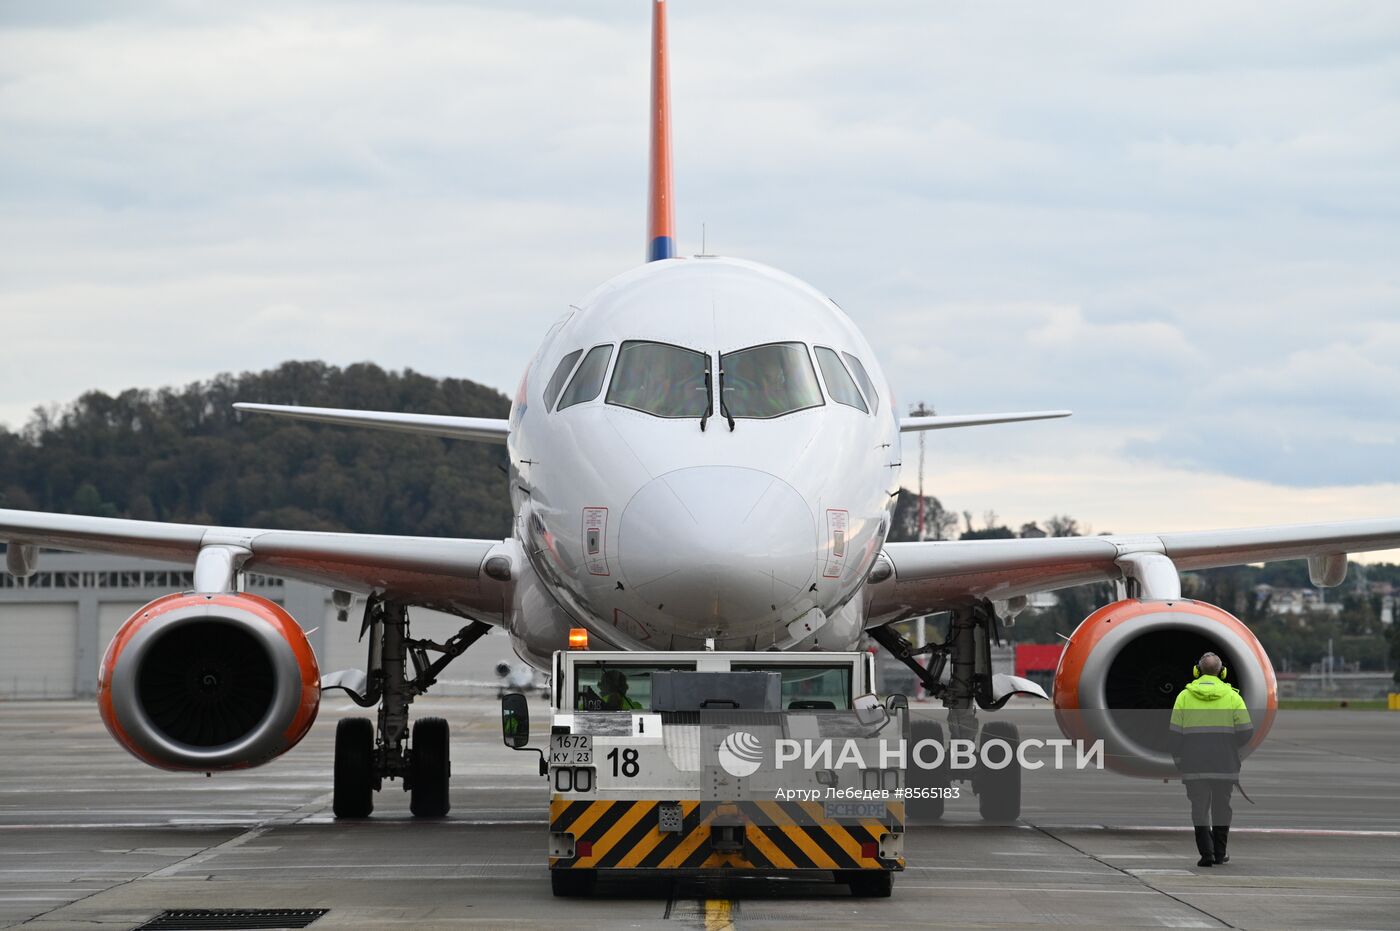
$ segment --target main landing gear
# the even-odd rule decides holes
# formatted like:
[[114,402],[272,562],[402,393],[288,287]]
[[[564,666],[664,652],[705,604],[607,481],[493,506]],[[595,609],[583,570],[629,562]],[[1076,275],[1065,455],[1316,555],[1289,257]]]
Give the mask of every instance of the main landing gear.
[[[368,640],[368,672],[363,693],[340,684],[356,704],[368,708],[378,705],[377,720],[349,717],[338,722],[335,742],[333,812],[337,818],[367,818],[373,811],[373,793],[381,789],[385,779],[401,779],[410,796],[410,809],[415,817],[443,817],[449,810],[450,747],[448,722],[440,717],[420,718],[409,728],[409,707],[416,696],[425,693],[445,667],[489,630],[489,625],[475,620],[444,643],[410,639],[406,606],[372,595],[365,608],[361,637]],[[441,654],[430,662],[428,652]]]
[[[966,775],[958,775],[951,769],[942,725],[932,721],[911,722],[910,748],[927,739],[944,746],[941,765],[931,769],[912,764],[907,771],[907,786],[914,790],[906,804],[910,824],[930,823],[942,817],[949,788],[954,780],[970,781],[983,819],[992,822],[1014,822],[1021,811],[1021,771],[1015,760],[1020,741],[1018,726],[1008,721],[991,721],[979,727],[975,707],[994,710],[1004,705],[1009,695],[998,699],[993,696],[990,648],[992,640],[1000,641],[998,619],[989,600],[953,612],[946,642],[916,648],[887,625],[869,631],[873,639],[913,671],[930,695],[941,700],[948,711],[949,739],[971,740],[978,748],[978,764]],[[1012,754],[1010,765],[1000,768],[982,766],[981,745],[995,738],[1007,742]],[[923,655],[930,657],[927,668],[917,661]],[[1002,754],[995,752],[990,755],[998,760]],[[945,683],[944,670],[951,669]]]

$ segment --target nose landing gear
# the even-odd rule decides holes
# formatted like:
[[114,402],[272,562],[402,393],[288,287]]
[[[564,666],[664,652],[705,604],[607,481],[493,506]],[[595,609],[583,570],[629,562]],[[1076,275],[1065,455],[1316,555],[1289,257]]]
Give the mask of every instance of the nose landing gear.
[[[368,635],[368,674],[363,694],[346,685],[338,685],[362,708],[378,707],[377,721],[354,717],[338,722],[335,747],[333,810],[336,818],[365,818],[373,812],[373,793],[381,789],[385,779],[402,779],[404,789],[410,792],[410,809],[415,817],[441,817],[449,813],[450,739],[448,721],[439,717],[421,718],[409,729],[409,707],[416,696],[425,693],[442,670],[490,629],[486,623],[473,621],[444,643],[410,639],[406,606],[372,595],[366,605],[361,637]],[[429,651],[441,654],[430,662]],[[414,675],[409,677],[410,662]]]
[[[916,648],[887,625],[869,630],[871,637],[914,672],[930,696],[941,700],[948,712],[949,739],[971,741],[979,748],[990,740],[1005,741],[1011,754],[1009,765],[994,769],[982,764],[985,755],[979,752],[976,766],[964,776],[949,769],[947,745],[939,766],[931,769],[914,763],[907,772],[907,786],[921,791],[910,796],[907,809],[911,824],[931,823],[944,815],[946,791],[954,780],[970,781],[983,820],[1001,823],[1017,821],[1021,808],[1021,771],[1016,762],[1020,741],[1018,727],[1010,721],[993,721],[979,727],[975,709],[997,710],[1010,696],[994,697],[990,644],[999,638],[997,616],[989,600],[953,612],[946,642]],[[943,729],[937,722],[915,721],[911,727],[911,748],[924,739],[943,744]],[[930,656],[927,668],[917,660],[920,655]],[[1006,751],[998,749],[998,761]]]

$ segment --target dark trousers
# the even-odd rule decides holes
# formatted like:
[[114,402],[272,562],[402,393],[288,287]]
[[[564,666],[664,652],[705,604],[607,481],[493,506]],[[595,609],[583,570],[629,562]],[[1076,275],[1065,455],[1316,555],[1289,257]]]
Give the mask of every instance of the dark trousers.
[[1234,784],[1233,780],[1211,779],[1185,779],[1184,783],[1191,808],[1192,824],[1196,826],[1226,827],[1230,824],[1232,812],[1230,800]]

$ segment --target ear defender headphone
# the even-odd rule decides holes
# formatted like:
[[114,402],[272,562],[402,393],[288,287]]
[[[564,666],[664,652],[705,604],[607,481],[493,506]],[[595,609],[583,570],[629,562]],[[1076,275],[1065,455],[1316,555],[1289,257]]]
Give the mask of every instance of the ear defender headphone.
[[[1222,664],[1221,670],[1216,677],[1222,681],[1226,680],[1228,671],[1226,667]],[[1199,665],[1193,665],[1192,674],[1193,679],[1197,679],[1201,677],[1202,674],[1199,668]]]

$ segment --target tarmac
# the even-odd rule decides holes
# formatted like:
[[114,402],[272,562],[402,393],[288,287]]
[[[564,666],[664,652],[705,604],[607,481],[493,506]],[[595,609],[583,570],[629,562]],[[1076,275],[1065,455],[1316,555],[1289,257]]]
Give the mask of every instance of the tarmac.
[[[984,825],[971,798],[954,800],[939,825],[909,829],[907,863],[890,899],[856,899],[831,881],[642,878],[602,883],[591,900],[553,899],[545,862],[547,787],[535,773],[535,754],[514,753],[501,746],[497,702],[488,698],[419,699],[414,713],[446,716],[453,725],[453,812],[444,820],[415,822],[397,783],[387,785],[370,820],[337,823],[330,814],[334,720],[359,709],[329,697],[309,738],[282,759],[259,769],[205,776],[156,772],[127,755],[106,733],[91,702],[0,702],[0,927],[132,929],[170,908],[325,908],[312,928],[680,928],[941,926],[968,928],[1079,927],[1400,928],[1400,712],[1285,712],[1267,743],[1247,762],[1244,783],[1256,805],[1237,799],[1229,865],[1198,869],[1181,786],[1099,772],[1046,773],[1027,780],[1022,822],[1011,826]],[[1045,711],[1019,711],[1023,733],[1055,734]]]

